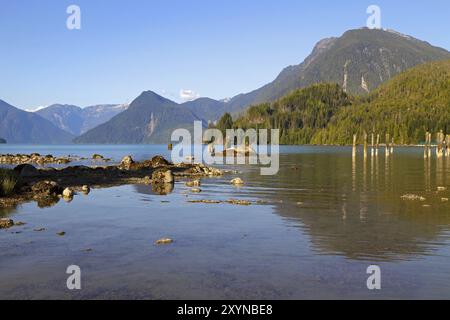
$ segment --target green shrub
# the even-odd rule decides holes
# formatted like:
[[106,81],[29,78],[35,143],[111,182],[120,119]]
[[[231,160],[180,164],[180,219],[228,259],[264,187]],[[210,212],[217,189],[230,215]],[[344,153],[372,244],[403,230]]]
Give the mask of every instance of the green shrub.
[[1,169],[0,167],[0,196],[6,196],[11,195],[14,191],[16,187],[18,182],[18,178],[16,174],[15,174],[13,170],[5,169]]

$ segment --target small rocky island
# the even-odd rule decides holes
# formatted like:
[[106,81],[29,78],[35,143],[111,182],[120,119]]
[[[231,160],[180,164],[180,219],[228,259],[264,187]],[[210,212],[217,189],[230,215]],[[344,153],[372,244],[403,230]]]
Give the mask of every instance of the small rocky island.
[[223,175],[222,171],[202,164],[184,163],[174,164],[160,156],[156,156],[151,159],[140,162],[134,161],[131,156],[124,157],[119,165],[89,167],[85,166],[70,166],[59,169],[51,167],[38,168],[30,163],[61,163],[64,159],[70,163],[70,159],[36,155],[0,156],[0,163],[21,163],[13,169],[8,170],[2,169],[2,183],[8,179],[14,181],[14,185],[9,192],[0,192],[0,207],[13,207],[21,203],[32,201],[37,201],[38,205],[42,207],[52,206],[62,198],[69,202],[77,192],[89,193],[90,189],[117,186],[127,184],[150,184],[155,193],[164,195],[172,192],[175,179],[194,178]]

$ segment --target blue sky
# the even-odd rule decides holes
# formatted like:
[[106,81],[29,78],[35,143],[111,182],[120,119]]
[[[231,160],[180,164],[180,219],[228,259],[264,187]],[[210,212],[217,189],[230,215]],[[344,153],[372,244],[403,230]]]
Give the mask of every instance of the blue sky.
[[[284,67],[301,62],[310,52],[315,43],[324,37],[338,36],[347,30],[364,26],[367,19],[366,8],[373,3],[382,8],[382,27],[394,29],[450,50],[450,0],[420,1],[379,1],[271,0],[127,0],[0,0],[0,98],[20,108],[27,109],[54,103],[64,103],[84,106],[96,104],[130,102],[144,90],[152,90],[174,100],[180,101],[180,89],[191,90],[199,95],[219,99],[250,91],[273,80]],[[67,7],[76,3],[81,9],[81,30],[66,29]]]

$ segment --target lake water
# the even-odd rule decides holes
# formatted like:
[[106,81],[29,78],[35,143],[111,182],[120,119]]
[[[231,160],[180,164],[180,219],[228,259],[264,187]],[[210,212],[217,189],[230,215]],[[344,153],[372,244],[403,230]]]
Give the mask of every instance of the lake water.
[[[0,215],[27,223],[23,226],[0,231],[0,298],[7,299],[276,299],[342,298],[383,299],[450,298],[450,203],[444,200],[450,197],[450,158],[425,160],[421,148],[397,148],[393,156],[386,160],[383,150],[378,157],[363,159],[361,149],[353,162],[350,148],[320,147],[282,147],[280,153],[281,168],[277,176],[260,176],[259,166],[230,166],[242,172],[235,175],[202,179],[202,193],[193,195],[183,182],[177,182],[173,192],[166,196],[153,194],[149,185],[133,185],[93,190],[88,196],[77,195],[71,203],[61,201],[53,207],[41,209],[34,203],[24,204],[13,210],[2,210]],[[0,145],[0,153],[32,153],[89,156],[96,152],[119,161],[123,155],[131,154],[136,159],[147,159],[157,154],[170,156],[165,146],[18,146]],[[78,265],[82,272],[82,291],[69,291],[66,286],[68,265]],[[367,267],[377,264],[381,269],[381,290],[371,291],[367,289]],[[187,202],[194,199],[226,200],[231,198],[253,201],[252,206],[239,206],[228,204],[196,204]],[[244,180],[246,184],[238,189],[228,182],[237,175]],[[175,240],[171,245],[157,246],[153,243],[164,236]],[[413,194],[425,197],[425,201],[402,200],[402,195]],[[63,237],[55,234],[61,231],[67,232]],[[46,228],[38,233],[35,228]]]

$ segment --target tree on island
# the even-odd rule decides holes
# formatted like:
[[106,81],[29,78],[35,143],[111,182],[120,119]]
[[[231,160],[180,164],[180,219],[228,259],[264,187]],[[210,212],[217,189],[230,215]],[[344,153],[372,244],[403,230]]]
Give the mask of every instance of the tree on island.
[[232,117],[229,113],[225,113],[222,117],[218,122],[216,127],[225,135],[227,129],[232,129],[233,127],[233,121]]

